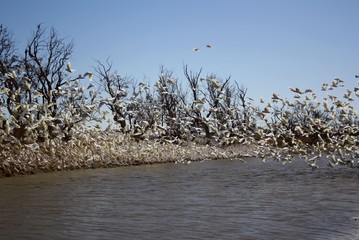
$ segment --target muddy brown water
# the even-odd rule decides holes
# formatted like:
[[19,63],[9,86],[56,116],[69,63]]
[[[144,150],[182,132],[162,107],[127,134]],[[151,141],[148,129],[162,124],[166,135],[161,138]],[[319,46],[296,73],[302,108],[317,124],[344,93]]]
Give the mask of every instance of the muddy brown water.
[[314,171],[299,160],[287,165],[269,161],[265,165],[259,159],[247,159],[246,162],[225,160],[197,162],[189,164],[165,164],[63,172],[6,178],[0,179],[0,239],[327,239],[359,239],[359,200],[359,169],[338,168],[333,170],[324,166]]

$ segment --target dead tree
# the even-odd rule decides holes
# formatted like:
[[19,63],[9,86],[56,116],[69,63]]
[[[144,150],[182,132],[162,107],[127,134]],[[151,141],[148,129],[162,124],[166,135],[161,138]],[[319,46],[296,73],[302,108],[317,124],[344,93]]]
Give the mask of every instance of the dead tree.
[[172,75],[173,73],[162,66],[160,69],[160,75],[155,85],[158,99],[159,106],[161,110],[161,123],[162,127],[167,128],[168,137],[172,138],[173,137],[182,138],[182,133],[180,121],[181,121],[181,110],[183,107],[185,97],[180,88],[177,80]]
[[[185,65],[184,68],[184,74],[190,87],[190,91],[192,96],[192,102],[190,108],[187,113],[187,116],[191,118],[192,120],[192,129],[196,129],[200,128],[204,130],[206,141],[208,144],[212,136],[208,123],[203,115],[203,106],[205,103],[205,98],[201,98],[202,95],[203,97],[203,93],[200,88],[200,80],[201,80],[200,76],[202,69],[201,69],[197,72],[193,72],[189,70],[187,65]],[[196,131],[191,130],[195,133]]]
[[6,73],[10,72],[19,66],[19,58],[17,54],[16,49],[15,43],[12,35],[4,25],[0,24],[0,77],[3,77]]
[[[65,135],[64,139],[69,139],[71,130],[75,125],[82,122],[86,119],[90,118],[94,110],[93,105],[95,100],[93,96],[91,97],[86,96],[84,87],[81,87],[79,81],[85,77],[79,74],[76,78],[71,76],[74,70],[71,67],[69,61],[73,51],[74,45],[71,40],[68,44],[64,38],[60,38],[53,27],[48,33],[41,25],[38,25],[26,47],[24,56],[22,60],[22,71],[24,72],[22,80],[26,91],[26,100],[28,104],[35,104],[39,107],[35,115],[38,120],[44,117],[50,117],[54,120],[48,122],[49,127],[50,137],[56,137],[60,131]],[[89,72],[84,75],[91,75]]]
[[[92,110],[83,106],[88,102],[83,90],[79,85],[80,76],[75,78],[70,78],[69,73],[65,70],[72,71],[67,67],[68,62],[73,50],[73,42],[66,43],[64,39],[59,38],[55,30],[51,28],[49,35],[41,25],[38,25],[32,37],[25,48],[25,53],[23,57],[19,57],[13,41],[6,28],[0,25],[0,73],[1,81],[0,86],[4,93],[2,96],[2,106],[5,107],[16,127],[14,127],[15,137],[21,140],[24,137],[26,125],[31,125],[36,121],[43,119],[48,125],[49,138],[56,137],[61,130],[65,135],[68,130],[72,128],[74,124],[82,121]],[[69,95],[76,96],[73,100]],[[65,119],[65,115],[69,116]]]
[[209,103],[210,107],[206,117],[208,118],[211,116],[218,120],[220,122],[224,122],[225,120],[226,113],[225,111],[226,105],[225,101],[227,100],[228,102],[228,95],[226,99],[225,97],[225,89],[229,87],[230,76],[226,80],[221,80],[216,77],[216,75],[211,75],[206,78],[207,83],[206,88],[206,94],[207,102]]
[[7,110],[10,115],[15,115],[14,106],[14,102],[20,105],[22,98],[20,91],[20,84],[17,77],[16,70],[21,67],[21,63],[17,54],[15,43],[13,39],[11,34],[6,27],[1,24],[0,27],[0,76],[2,80],[0,83],[0,87],[3,88],[5,94],[1,94],[1,104],[6,107]]
[[32,93],[38,92],[42,94],[41,98],[35,98],[31,94],[29,101],[36,101],[40,104],[48,104],[50,113],[53,118],[59,115],[59,110],[61,98],[61,88],[78,80],[78,78],[70,79],[65,71],[67,65],[73,51],[74,46],[73,42],[65,43],[65,39],[59,38],[57,32],[52,28],[48,36],[46,34],[46,29],[39,25],[38,25],[34,33],[25,50],[24,65],[26,73],[26,76],[29,80],[33,90]]
[[105,63],[97,61],[97,67],[94,68],[95,72],[99,75],[101,85],[105,92],[110,96],[105,103],[113,114],[114,118],[113,118],[115,122],[119,123],[124,132],[127,127],[127,123],[126,119],[128,119],[130,126],[131,124],[132,116],[128,114],[126,104],[124,100],[127,96],[127,91],[131,82],[131,80],[127,77],[123,77],[116,72],[112,70],[112,63],[108,58]]

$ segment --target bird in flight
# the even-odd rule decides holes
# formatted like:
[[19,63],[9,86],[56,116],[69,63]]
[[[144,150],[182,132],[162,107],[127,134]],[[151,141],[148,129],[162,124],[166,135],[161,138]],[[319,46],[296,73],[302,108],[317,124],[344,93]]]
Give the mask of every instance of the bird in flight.
[[75,70],[71,68],[71,65],[69,61],[66,66],[66,71],[68,71],[70,73],[74,72]]
[[[199,52],[200,50],[200,48],[194,48],[193,51],[195,52]],[[208,48],[212,48],[213,46],[211,44],[207,44],[206,47]]]

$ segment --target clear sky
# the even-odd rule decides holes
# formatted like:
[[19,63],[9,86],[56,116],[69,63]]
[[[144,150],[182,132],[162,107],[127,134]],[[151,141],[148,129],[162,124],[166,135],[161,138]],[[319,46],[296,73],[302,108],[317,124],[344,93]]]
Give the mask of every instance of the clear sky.
[[[359,0],[353,0],[177,0],[61,0],[15,0],[9,1],[1,0],[1,8],[0,23],[5,25],[12,32],[20,47],[26,44],[37,24],[41,23],[48,28],[54,27],[59,35],[75,42],[74,54],[71,62],[74,68],[81,72],[91,71],[91,66],[95,65],[95,59],[104,60],[110,56],[118,73],[131,76],[142,82],[145,76],[146,81],[154,83],[158,75],[160,64],[174,71],[174,75],[183,80],[183,64],[188,64],[191,69],[197,70],[202,66],[204,74],[215,73],[224,78],[229,76],[248,88],[248,96],[254,98],[264,97],[268,100],[274,91],[283,96],[291,95],[287,87],[312,88],[319,91],[322,83],[330,81],[336,77],[342,78],[351,87],[358,85],[354,75],[359,73]],[[205,44],[213,44],[213,49],[207,49]],[[192,50],[197,47],[201,49],[198,54]]]

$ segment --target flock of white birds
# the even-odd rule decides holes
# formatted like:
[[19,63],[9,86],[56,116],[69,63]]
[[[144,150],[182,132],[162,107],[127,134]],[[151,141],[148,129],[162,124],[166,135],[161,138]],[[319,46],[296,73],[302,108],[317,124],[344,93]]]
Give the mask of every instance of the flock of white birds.
[[[359,87],[352,90],[345,88],[343,80],[336,78],[330,83],[323,84],[321,90],[325,93],[325,97],[319,100],[313,89],[302,90],[298,88],[289,88],[294,94],[293,100],[284,99],[273,93],[272,103],[268,103],[263,112],[272,116],[276,116],[279,122],[272,122],[268,124],[269,128],[266,132],[261,134],[261,139],[264,139],[263,147],[269,141],[274,146],[279,146],[275,148],[271,146],[264,147],[261,151],[264,159],[267,156],[283,162],[291,161],[297,157],[305,159],[313,168],[317,168],[317,162],[327,159],[330,166],[343,165],[354,167],[358,167],[359,148],[358,147],[359,125],[357,113],[353,105],[355,98],[359,98]],[[288,128],[296,112],[298,115],[297,124],[292,124],[292,128]],[[334,91],[339,88],[345,91],[341,97]],[[288,109],[296,109],[293,111],[285,111]],[[272,107],[275,103],[278,107]]]
[[[274,92],[269,102],[259,100],[264,107],[254,106],[252,99],[248,99],[245,111],[251,113],[250,122],[243,122],[240,128],[219,127],[217,122],[210,118],[203,118],[201,123],[206,125],[211,133],[211,141],[201,144],[196,141],[205,135],[204,128],[196,127],[193,142],[180,139],[170,139],[162,138],[160,142],[153,138],[160,132],[166,132],[170,126],[155,124],[143,132],[148,123],[138,123],[138,127],[131,134],[125,133],[115,124],[110,124],[104,131],[97,125],[93,127],[83,120],[109,121],[108,111],[103,111],[102,106],[111,102],[115,99],[104,98],[97,102],[90,102],[77,97],[87,93],[91,100],[95,98],[98,91],[91,89],[97,87],[92,82],[93,74],[89,72],[79,75],[78,79],[89,78],[88,86],[84,87],[79,83],[62,87],[56,94],[66,96],[69,101],[61,103],[66,107],[59,116],[54,117],[47,114],[53,103],[31,104],[24,102],[15,104],[16,116],[4,111],[4,100],[0,114],[0,175],[9,175],[82,168],[103,167],[156,162],[189,162],[195,160],[222,158],[236,158],[250,155],[265,159],[270,158],[286,163],[298,158],[304,159],[313,168],[317,168],[317,162],[327,159],[329,166],[344,165],[351,167],[358,167],[359,151],[358,145],[359,127],[358,116],[353,104],[359,97],[359,88],[349,89],[345,88],[343,80],[336,78],[330,83],[323,84],[321,90],[326,95],[321,100],[312,89],[289,88],[294,94],[293,99],[283,98]],[[31,91],[31,85],[16,72],[5,74],[4,78],[20,79],[23,83],[23,89],[15,93],[3,86],[0,89],[1,98],[15,99],[23,91]],[[206,104],[206,99],[196,99],[191,106],[185,106],[182,110],[184,115],[191,116],[191,111],[200,112]],[[220,98],[223,94],[222,83],[215,79],[205,79],[211,83]],[[244,109],[229,109],[227,118],[229,122],[233,116]],[[140,91],[147,91],[151,87],[140,82]],[[75,73],[69,62],[65,70],[69,73]],[[160,94],[167,95],[173,94],[166,87]],[[167,82],[169,86],[175,84],[175,80],[168,77]],[[341,97],[336,95],[336,89],[342,89],[344,93]],[[139,143],[133,139],[138,135],[144,136]],[[42,98],[41,93],[35,93],[34,98]],[[35,117],[41,108],[42,117]],[[158,82],[154,85],[159,89],[163,86]],[[179,122],[183,127],[187,127],[187,122]],[[213,112],[218,113],[219,109],[209,108]],[[72,128],[61,128],[65,123]],[[20,139],[18,130],[22,130]],[[181,120],[173,118],[174,122]],[[206,48],[213,48],[210,44]],[[199,48],[193,50],[198,53]]]

